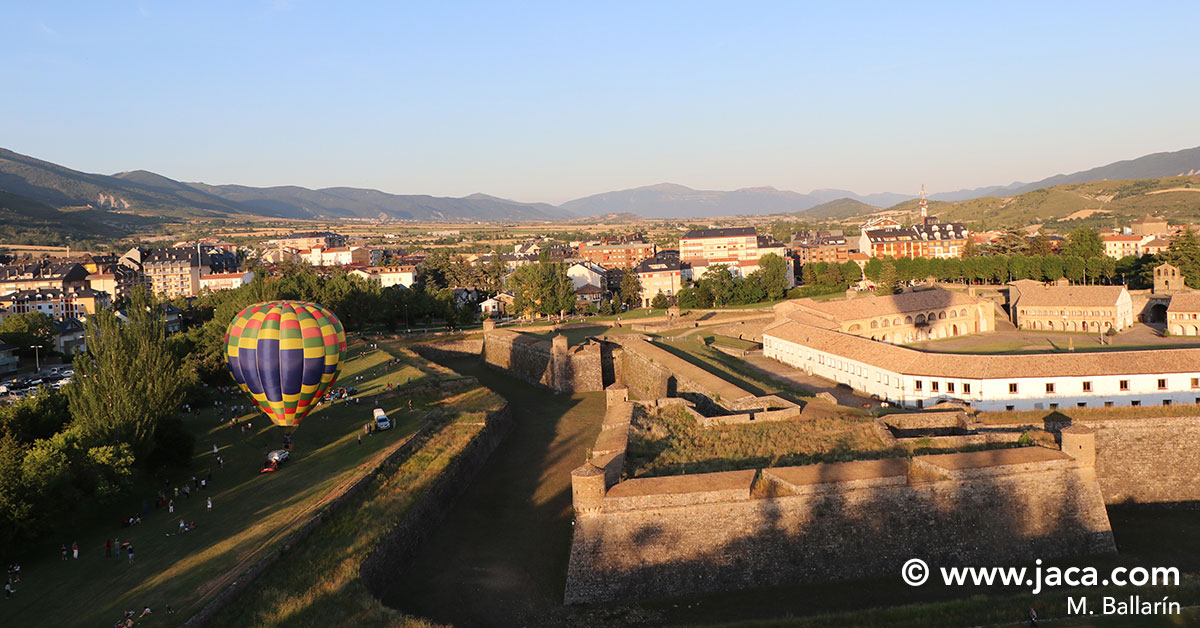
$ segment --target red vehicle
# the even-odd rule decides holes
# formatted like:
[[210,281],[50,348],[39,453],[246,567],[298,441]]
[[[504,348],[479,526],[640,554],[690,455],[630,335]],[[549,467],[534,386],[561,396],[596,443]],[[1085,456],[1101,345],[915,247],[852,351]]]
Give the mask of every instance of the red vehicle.
[[282,449],[269,452],[260,469],[260,473],[267,473],[276,471],[290,458],[290,452]]

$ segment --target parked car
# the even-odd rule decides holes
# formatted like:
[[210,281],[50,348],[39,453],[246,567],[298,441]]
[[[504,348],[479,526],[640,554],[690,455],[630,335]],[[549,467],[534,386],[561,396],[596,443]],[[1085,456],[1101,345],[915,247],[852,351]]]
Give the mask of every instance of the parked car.
[[281,449],[269,452],[260,469],[260,473],[265,473],[277,471],[290,457],[290,452]]
[[385,430],[390,429],[394,426],[382,408],[375,408],[373,412],[373,418],[376,430]]

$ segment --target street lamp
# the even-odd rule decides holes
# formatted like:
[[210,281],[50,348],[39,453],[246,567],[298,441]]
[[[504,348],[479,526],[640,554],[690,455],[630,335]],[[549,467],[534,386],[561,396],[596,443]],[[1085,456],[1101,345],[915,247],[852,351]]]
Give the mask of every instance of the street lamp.
[[41,345],[33,345],[30,347],[35,349],[35,373],[40,371],[40,365],[39,350],[44,347]]

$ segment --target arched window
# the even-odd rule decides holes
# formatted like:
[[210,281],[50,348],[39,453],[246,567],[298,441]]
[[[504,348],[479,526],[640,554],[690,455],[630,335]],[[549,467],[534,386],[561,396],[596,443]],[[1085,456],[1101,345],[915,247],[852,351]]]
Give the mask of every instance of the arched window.
[[874,329],[878,328],[878,322],[874,320],[873,319],[870,323],[870,329]]
[[946,313],[943,311],[938,314],[938,318],[939,320],[943,320],[947,318]]
[[882,323],[882,327],[886,328],[890,326],[890,321],[887,319],[883,319]]
[[918,314],[915,319],[915,323],[919,325],[925,323],[926,319],[925,315],[923,314]]
[[906,316],[904,320],[905,324],[913,324],[913,318],[910,316]]

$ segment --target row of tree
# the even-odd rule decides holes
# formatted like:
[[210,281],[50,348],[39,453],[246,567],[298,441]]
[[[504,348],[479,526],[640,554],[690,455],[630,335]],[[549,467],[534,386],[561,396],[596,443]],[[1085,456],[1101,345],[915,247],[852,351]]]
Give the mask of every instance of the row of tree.
[[1061,254],[1002,253],[1003,246],[977,250],[967,257],[943,259],[915,258],[872,258],[861,268],[855,261],[838,264],[821,262],[806,264],[801,273],[804,285],[833,292],[844,289],[865,277],[877,285],[877,291],[888,292],[906,283],[932,277],[942,282],[957,283],[1002,283],[1022,279],[1053,281],[1063,277],[1076,284],[1123,284],[1135,289],[1150,288],[1153,283],[1153,268],[1165,262],[1180,267],[1190,287],[1200,287],[1200,243],[1190,230],[1174,238],[1167,250],[1158,255],[1131,256],[1115,259],[1104,255],[1102,243],[1094,229],[1078,229],[1069,235]]

